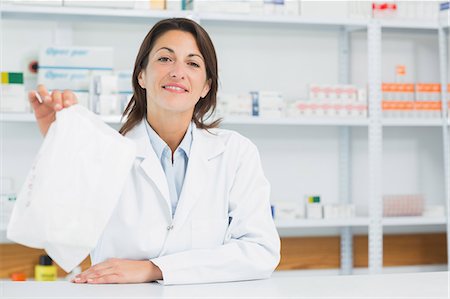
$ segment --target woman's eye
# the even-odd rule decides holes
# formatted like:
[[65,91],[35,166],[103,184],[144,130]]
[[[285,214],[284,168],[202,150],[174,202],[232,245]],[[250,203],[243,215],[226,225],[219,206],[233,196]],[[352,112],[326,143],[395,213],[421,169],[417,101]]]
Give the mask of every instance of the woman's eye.
[[166,57],[161,57],[157,59],[159,60],[157,61],[165,62],[170,61],[170,58]]
[[188,64],[194,67],[199,68],[200,66],[200,65],[194,62],[189,62]]

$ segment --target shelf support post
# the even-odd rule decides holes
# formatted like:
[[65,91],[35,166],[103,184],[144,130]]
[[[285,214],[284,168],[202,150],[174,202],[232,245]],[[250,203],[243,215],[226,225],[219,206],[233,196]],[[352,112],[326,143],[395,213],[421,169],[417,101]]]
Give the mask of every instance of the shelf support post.
[[441,104],[442,133],[443,137],[444,169],[445,176],[444,180],[445,190],[446,222],[447,226],[446,230],[447,234],[447,258],[448,270],[450,270],[450,198],[450,164],[449,123],[450,116],[448,113],[448,105],[447,101],[448,97],[448,92],[447,88],[448,80],[447,76],[448,68],[448,43],[447,34],[443,26],[439,26],[438,31],[439,53],[440,76],[441,86]]
[[369,22],[368,27],[368,74],[369,96],[369,124],[368,145],[369,167],[368,171],[369,187],[369,205],[369,265],[369,273],[374,274],[381,273],[383,265],[383,238],[382,215],[382,126],[381,122],[382,106],[381,81],[381,26],[379,21],[374,20]]
[[[350,145],[351,133],[349,126],[343,126],[339,128],[339,202],[342,204],[346,204],[351,203],[351,149]],[[350,41],[350,33],[346,27],[341,27],[339,33],[339,77],[338,79],[340,84],[350,84],[350,56],[351,52]],[[341,251],[340,256],[341,274],[347,275],[352,273],[353,265],[353,244],[351,226],[340,228],[340,247]]]

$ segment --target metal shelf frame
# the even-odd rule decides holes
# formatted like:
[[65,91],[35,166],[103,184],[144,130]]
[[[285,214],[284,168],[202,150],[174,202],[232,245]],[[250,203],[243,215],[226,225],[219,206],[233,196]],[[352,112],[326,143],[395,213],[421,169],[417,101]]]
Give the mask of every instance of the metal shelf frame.
[[448,270],[450,270],[450,156],[449,128],[450,120],[450,115],[448,115],[448,108],[447,101],[448,89],[447,91],[448,77],[448,45],[447,41],[448,27],[444,28],[443,26],[438,29],[439,57],[440,76],[441,86],[442,116],[442,134],[443,142],[444,164],[444,171],[445,175],[444,180],[446,201],[445,199],[447,222],[447,250]]
[[[352,203],[351,194],[351,130],[349,126],[344,126],[339,128],[339,202],[344,203]],[[342,27],[339,33],[339,50],[338,57],[339,61],[338,78],[340,84],[350,84],[351,80],[350,76],[351,60],[350,32],[348,28]],[[347,275],[352,273],[353,265],[353,240],[352,231],[350,226],[340,228],[340,250],[341,248],[340,258],[341,274]]]
[[369,237],[368,235],[369,243],[369,273],[374,274],[378,274],[382,272],[383,260],[383,238],[382,215],[382,148],[383,130],[381,120],[382,111],[381,76],[381,26],[379,21],[374,21],[369,24],[367,36],[368,50],[368,65],[369,107],[369,128],[368,139],[369,145],[368,149],[369,165],[369,172],[368,176],[369,180]]

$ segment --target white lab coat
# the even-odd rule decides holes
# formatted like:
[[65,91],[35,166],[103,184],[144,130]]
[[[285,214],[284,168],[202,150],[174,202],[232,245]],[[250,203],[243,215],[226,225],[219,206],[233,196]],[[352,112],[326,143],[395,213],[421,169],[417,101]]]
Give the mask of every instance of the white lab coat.
[[221,129],[210,130],[212,134],[203,129],[193,128],[193,140],[184,183],[175,215],[172,220],[171,206],[168,185],[160,162],[151,145],[143,120],[125,135],[137,144],[137,156],[118,203],[96,247],[91,254],[92,263],[96,264],[110,258],[119,258],[139,260],[149,259],[159,267],[163,274],[163,284],[178,284],[232,281],[268,278],[279,263],[280,255],[280,240],[271,215],[269,199],[270,186],[264,175],[256,146],[246,138],[235,132]]

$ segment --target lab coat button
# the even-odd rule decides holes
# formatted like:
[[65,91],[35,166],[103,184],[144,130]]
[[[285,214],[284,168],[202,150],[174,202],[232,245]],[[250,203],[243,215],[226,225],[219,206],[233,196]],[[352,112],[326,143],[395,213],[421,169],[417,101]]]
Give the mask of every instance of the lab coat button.
[[169,231],[173,229],[173,225],[169,225],[168,227],[167,225],[167,230]]

